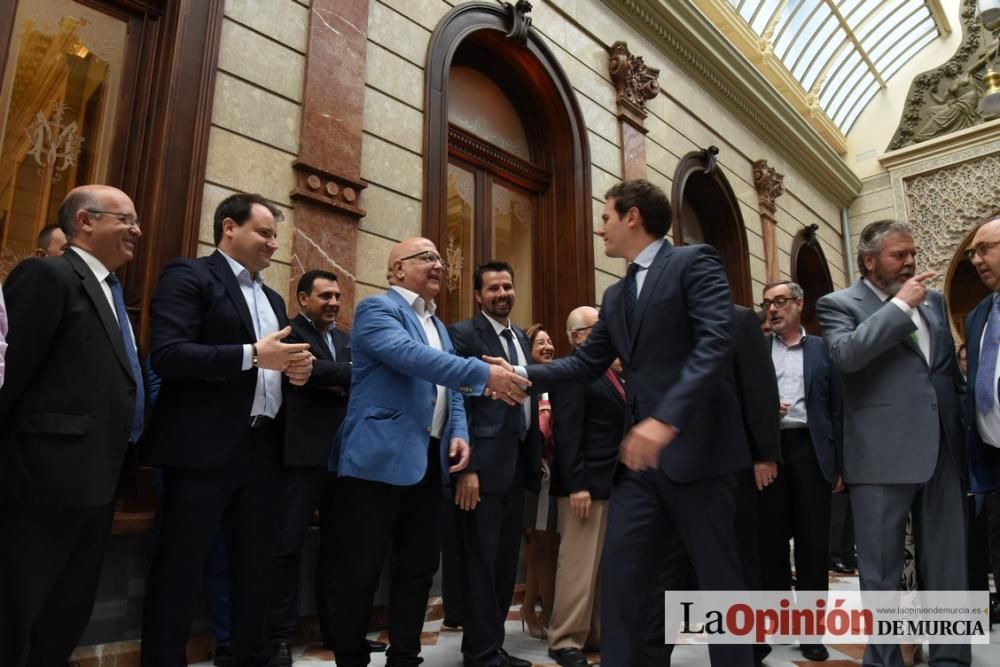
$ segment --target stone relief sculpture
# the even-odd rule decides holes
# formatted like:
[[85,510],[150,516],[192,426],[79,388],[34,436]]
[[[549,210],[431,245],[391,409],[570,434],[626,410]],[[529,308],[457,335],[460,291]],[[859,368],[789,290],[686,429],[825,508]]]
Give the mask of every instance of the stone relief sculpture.
[[901,120],[886,150],[894,150],[976,125],[985,120],[977,108],[983,87],[982,80],[987,65],[996,52],[998,36],[987,31],[977,17],[977,0],[961,0],[960,17],[963,33],[963,40],[955,54],[941,66],[917,75],[911,83]]
[[659,70],[646,65],[642,57],[634,55],[629,51],[627,43],[623,41],[616,41],[610,49],[609,66],[609,73],[615,86],[620,110],[624,107],[640,119],[646,117],[645,102],[656,97],[659,92],[658,74]]

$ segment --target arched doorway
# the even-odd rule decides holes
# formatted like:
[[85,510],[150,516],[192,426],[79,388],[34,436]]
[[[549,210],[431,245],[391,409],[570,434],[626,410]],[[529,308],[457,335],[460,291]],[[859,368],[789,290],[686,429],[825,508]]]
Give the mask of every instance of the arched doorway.
[[800,285],[804,292],[804,304],[801,322],[809,334],[819,335],[820,331],[815,306],[819,298],[833,291],[833,283],[827,262],[817,235],[818,225],[812,224],[798,231],[793,240],[791,255],[791,272],[792,280]]
[[[970,260],[965,257],[965,253],[968,249],[978,225],[974,225],[959,246],[950,263],[945,278],[944,289],[950,322],[956,342],[965,342],[965,322],[967,314],[985,297],[990,294],[990,290],[983,284]],[[1000,213],[993,214],[984,219],[991,219]]]
[[674,222],[672,226],[674,243],[679,246],[706,242],[720,252],[735,303],[751,307],[753,298],[749,264],[749,255],[744,223],[735,194],[717,162],[718,147],[712,146],[701,151],[688,153],[680,161],[675,171],[671,196]]
[[[471,305],[471,272],[478,263],[490,259],[509,259],[515,266],[520,302],[530,302],[530,313],[523,313],[518,324],[528,325],[525,317],[558,331],[570,309],[594,302],[592,207],[590,192],[590,156],[584,119],[569,80],[546,44],[514,7],[477,2],[457,6],[440,21],[431,39],[426,73],[424,233],[461,262],[462,268],[449,279],[449,289],[459,296],[442,300],[443,316],[451,321],[467,315]],[[563,353],[563,336],[553,336]],[[476,103],[483,113],[476,117]]]

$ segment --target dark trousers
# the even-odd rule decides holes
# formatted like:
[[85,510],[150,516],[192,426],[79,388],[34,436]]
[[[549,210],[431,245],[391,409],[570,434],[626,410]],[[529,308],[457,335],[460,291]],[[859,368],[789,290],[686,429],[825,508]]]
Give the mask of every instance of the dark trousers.
[[523,484],[517,482],[507,494],[483,494],[474,510],[466,511],[453,505],[462,567],[463,601],[463,632],[462,649],[466,665],[477,667],[502,667],[507,662],[500,653],[505,637],[504,626],[511,603],[516,576],[521,535],[524,500]]
[[423,479],[413,486],[400,486],[350,477],[338,477],[335,495],[335,534],[342,538],[334,558],[334,596],[337,604],[333,614],[333,635],[338,667],[363,667],[369,663],[369,650],[366,639],[370,612],[382,569],[391,545],[395,557],[390,584],[387,665],[398,666],[420,664],[420,636],[423,625],[429,591],[439,564],[440,548],[441,474],[439,459],[440,440],[432,437],[428,446],[428,469]]
[[831,564],[838,561],[850,567],[856,567],[856,560],[854,542],[854,534],[849,492],[845,491],[831,495],[831,511],[829,545],[829,557]]
[[759,494],[759,536],[762,589],[767,590],[791,590],[791,569],[789,539],[794,539],[795,567],[797,589],[827,591],[829,586],[828,570],[829,534],[832,485],[822,475],[808,429],[781,430],[782,459],[776,479]]
[[464,624],[464,615],[463,576],[461,554],[458,540],[453,490],[449,487],[443,487],[441,518],[441,586],[444,621],[451,626]]
[[[645,667],[663,667],[670,664],[674,645],[665,643],[664,593],[668,590],[695,590],[699,588],[693,569],[678,536],[666,536],[665,553],[650,600]],[[758,516],[757,507],[757,491],[753,472],[752,468],[736,473],[737,482],[735,518],[735,529],[740,559],[748,591],[760,589],[760,571],[757,535]],[[771,650],[764,645],[754,645],[753,650],[755,662],[759,662]]]
[[271,567],[275,548],[278,508],[281,495],[280,428],[273,422],[259,429],[247,429],[234,457],[225,467],[211,470],[164,468],[164,503],[161,516],[161,533],[150,570],[145,593],[141,653],[144,667],[174,667],[186,665],[185,650],[204,564],[221,524],[226,537],[230,582],[232,650],[240,666],[259,667],[268,662],[267,617]]
[[[335,476],[324,468],[300,466],[284,468],[282,475],[283,492],[276,550],[274,559],[268,627],[270,642],[294,642],[298,618],[298,594],[302,556],[306,534],[317,508],[323,509],[325,494],[332,493]],[[328,571],[330,563],[323,563],[324,550],[321,545],[319,563],[316,569],[316,599],[321,631],[325,644],[331,644],[328,608],[332,596],[328,591]],[[321,528],[321,540],[332,540],[333,536],[323,534]]]
[[0,665],[7,667],[49,667],[66,664],[88,623],[96,596],[101,567],[110,536],[113,504],[95,507],[0,507]]
[[988,576],[993,573],[995,585],[1000,586],[1000,501],[995,492],[967,495],[968,537],[969,544],[968,553],[969,590],[990,591]]
[[[644,664],[648,639],[648,598],[665,549],[664,536],[677,534],[701,588],[707,590],[746,590],[735,532],[736,479],[729,474],[687,483],[673,482],[660,469],[641,472],[626,470],[618,475],[611,498],[602,572],[601,645],[601,663],[616,667],[638,667]],[[710,650],[711,664],[717,667],[749,667],[752,663],[751,647],[738,645],[711,645]]]

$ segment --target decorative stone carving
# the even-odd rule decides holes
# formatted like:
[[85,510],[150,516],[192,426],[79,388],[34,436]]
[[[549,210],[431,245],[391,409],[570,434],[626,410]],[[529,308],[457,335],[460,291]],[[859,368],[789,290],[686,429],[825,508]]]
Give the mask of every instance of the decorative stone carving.
[[953,56],[941,66],[917,75],[910,86],[900,122],[887,150],[894,150],[981,123],[985,120],[977,107],[983,88],[982,79],[987,65],[997,46],[996,37],[984,29],[977,16],[977,0],[961,0],[960,21],[963,31],[963,41]]
[[506,38],[510,39],[522,47],[527,46],[528,34],[531,27],[532,19],[527,14],[533,9],[530,1],[526,0],[518,0],[515,5],[504,1],[502,4],[511,12],[512,22],[511,30],[506,34]]
[[625,41],[617,41],[611,46],[609,64],[609,73],[616,88],[619,119],[627,121],[645,132],[643,122],[647,115],[645,108],[646,101],[655,98],[659,92],[658,74],[659,70],[646,65],[642,57],[631,54]]
[[331,174],[297,159],[293,164],[296,175],[296,188],[289,194],[293,201],[304,199],[328,208],[344,213],[357,220],[365,216],[366,212],[355,205],[359,191],[368,186],[364,182],[348,178],[342,175]]
[[920,251],[920,270],[936,270],[939,274],[927,283],[938,290],[943,287],[946,272],[958,247],[976,223],[1000,209],[1000,154],[995,153],[935,171],[927,172],[904,179],[907,219],[913,228],[916,244]]
[[759,202],[761,209],[766,210],[772,217],[776,211],[776,200],[784,191],[783,183],[784,175],[778,173],[774,167],[769,166],[766,160],[762,159],[752,162],[753,181],[758,193]]

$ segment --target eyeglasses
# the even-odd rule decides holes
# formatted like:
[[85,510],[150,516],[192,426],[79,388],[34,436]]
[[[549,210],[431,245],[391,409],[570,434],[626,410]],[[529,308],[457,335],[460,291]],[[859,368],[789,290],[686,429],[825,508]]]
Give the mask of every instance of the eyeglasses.
[[432,251],[424,251],[402,258],[398,261],[404,261],[412,259],[416,259],[426,263],[440,263],[445,270],[448,270],[449,266],[445,260],[438,254]]
[[1000,244],[1000,241],[993,241],[991,242],[981,242],[970,248],[963,253],[965,259],[972,260],[974,256],[978,255],[980,258],[984,258],[989,251]]
[[778,308],[782,308],[787,304],[796,300],[796,299],[792,297],[779,296],[772,299],[764,299],[759,305],[763,311],[767,311],[772,305]]
[[572,329],[571,330],[572,333],[577,333],[585,331],[592,329],[595,325],[590,325],[588,326],[580,327]]
[[86,209],[89,214],[97,216],[104,215],[108,215],[116,218],[130,227],[135,228],[139,228],[140,224],[139,220],[131,214],[125,213],[100,210]]

